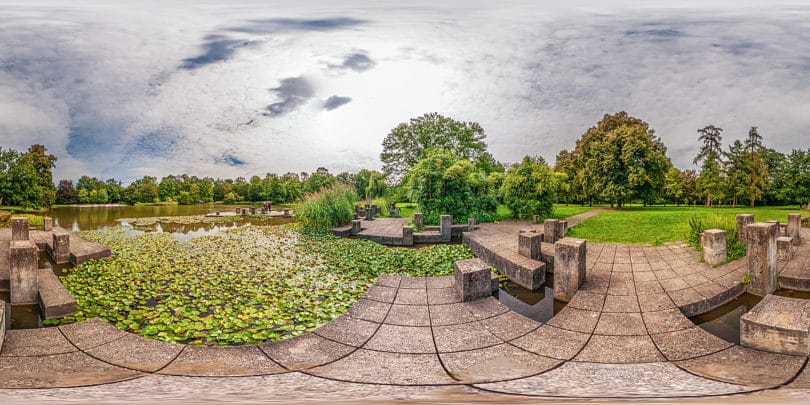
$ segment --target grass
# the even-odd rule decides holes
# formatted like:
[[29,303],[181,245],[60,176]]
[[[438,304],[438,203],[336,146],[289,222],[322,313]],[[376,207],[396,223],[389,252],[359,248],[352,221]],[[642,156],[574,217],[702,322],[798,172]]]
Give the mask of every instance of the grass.
[[390,248],[368,241],[302,233],[300,225],[279,226],[247,226],[192,239],[186,243],[179,242],[166,233],[149,233],[130,237],[119,228],[82,232],[82,236],[111,247],[113,257],[87,262],[74,268],[60,280],[78,301],[78,311],[75,316],[45,322],[49,324],[69,323],[98,316],[119,328],[153,339],[199,345],[240,345],[273,341],[303,334],[344,313],[363,295],[379,274],[442,275],[452,274],[454,261],[473,257],[464,245],[442,245],[420,249]]
[[567,236],[586,239],[595,242],[632,243],[647,243],[658,244],[666,242],[687,240],[689,229],[689,220],[692,215],[703,216],[716,216],[734,219],[737,214],[747,213],[754,214],[757,222],[772,220],[779,220],[786,223],[788,213],[800,212],[794,207],[778,207],[732,208],[728,207],[714,208],[683,206],[679,207],[669,206],[664,207],[656,206],[654,207],[631,207],[620,210],[609,210],[592,217],[573,228],[568,232]]
[[555,204],[553,212],[550,218],[559,219],[563,219],[589,211],[601,207],[599,206],[587,206],[573,205]]

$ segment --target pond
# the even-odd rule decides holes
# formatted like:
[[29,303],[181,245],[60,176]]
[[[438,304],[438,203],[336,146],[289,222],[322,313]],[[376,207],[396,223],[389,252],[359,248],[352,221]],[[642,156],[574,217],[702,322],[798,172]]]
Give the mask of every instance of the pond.
[[509,280],[499,281],[499,289],[496,296],[501,303],[509,308],[513,311],[539,322],[547,322],[563,308],[567,303],[553,299],[553,275],[547,272],[545,281],[540,289],[533,291],[524,288]]
[[235,207],[260,207],[261,203],[248,203],[230,206],[218,204],[174,205],[164,205],[160,206],[146,205],[133,206],[117,205],[93,206],[61,206],[53,207],[49,210],[47,215],[53,218],[55,225],[72,231],[87,230],[95,230],[110,226],[115,226],[119,224],[118,220],[122,218],[135,218],[169,216],[181,216],[202,215],[206,214],[211,210],[233,211]]

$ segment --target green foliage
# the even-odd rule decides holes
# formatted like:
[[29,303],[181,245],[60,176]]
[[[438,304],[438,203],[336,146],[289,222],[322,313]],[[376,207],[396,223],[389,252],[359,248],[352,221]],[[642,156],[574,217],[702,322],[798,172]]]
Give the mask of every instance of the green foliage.
[[385,181],[385,177],[381,174],[373,171],[368,180],[368,185],[364,192],[365,198],[370,199],[374,199],[380,197],[384,198],[388,195],[389,189],[388,185]]
[[465,159],[476,160],[485,152],[486,148],[484,130],[480,125],[474,122],[461,122],[441,115],[437,113],[428,113],[416,118],[412,118],[409,123],[401,123],[386,136],[383,142],[383,149],[380,158],[383,163],[383,172],[390,179],[397,183],[421,160],[427,157],[431,150],[441,149],[445,150],[456,159]]
[[226,204],[233,204],[241,200],[241,197],[235,194],[235,193],[231,191],[226,194],[225,194],[223,198],[223,202]]
[[566,201],[570,199],[583,202],[606,201],[616,204],[620,207],[633,200],[640,200],[649,203],[653,202],[663,193],[665,174],[672,165],[666,154],[666,148],[647,123],[622,111],[611,115],[606,115],[593,127],[587,130],[577,142],[573,152],[562,151],[557,155],[556,170],[564,173],[568,190],[564,196]]
[[745,285],[750,283],[751,282],[751,278],[749,273],[744,273],[741,279],[741,284]]
[[354,205],[358,198],[354,191],[353,187],[347,185],[339,184],[332,187],[324,189],[316,193],[307,195],[304,202],[300,204],[296,210],[296,216],[301,222],[305,230],[311,232],[324,232],[336,227],[348,224],[353,219],[354,211]]
[[530,219],[534,215],[540,215],[544,219],[551,216],[553,209],[553,205],[557,198],[558,180],[553,171],[543,162],[537,159],[526,156],[521,163],[514,165],[507,170],[500,191],[504,203],[512,212],[515,217],[523,219]]
[[721,157],[722,157],[721,143],[722,139],[722,128],[710,125],[696,131],[700,134],[699,139],[702,145],[693,161],[695,164],[702,163],[701,170],[697,183],[699,190],[706,198],[706,206],[711,207],[713,199],[720,199],[724,196],[722,192],[724,187],[722,165]]
[[319,167],[316,171],[307,177],[302,183],[302,189],[304,193],[314,193],[319,191],[324,188],[329,187],[336,183],[336,179],[335,176],[331,175],[326,168]]
[[79,307],[76,315],[55,322],[64,323],[99,317],[122,329],[153,339],[199,345],[228,345],[253,344],[300,335],[346,312],[365,292],[379,274],[442,275],[452,274],[454,261],[472,257],[471,251],[460,245],[445,245],[423,249],[392,249],[367,241],[301,234],[293,226],[247,226],[179,243],[166,233],[148,233],[132,237],[117,229],[83,232],[83,236],[109,246],[113,253],[112,258],[84,263],[62,277],[62,282],[77,299]]
[[709,215],[705,214],[692,214],[688,219],[689,230],[686,238],[686,242],[699,251],[703,250],[701,245],[700,236],[706,229],[720,229],[726,231],[726,235],[727,261],[733,261],[746,255],[746,249],[745,244],[737,240],[736,225],[735,217],[726,215],[714,214]]
[[494,192],[485,175],[476,169],[470,160],[457,158],[450,152],[442,150],[431,151],[424,159],[418,162],[408,174],[408,184],[412,201],[418,204],[424,215],[424,223],[429,224],[437,224],[441,214],[451,214],[456,223],[465,223],[469,217],[475,217],[480,222],[494,221],[497,204]]
[[47,207],[55,203],[56,190],[53,185],[52,172],[56,160],[56,156],[46,154],[46,149],[43,145],[33,144],[26,153],[21,153],[15,150],[0,148],[0,204],[15,205],[31,208]]

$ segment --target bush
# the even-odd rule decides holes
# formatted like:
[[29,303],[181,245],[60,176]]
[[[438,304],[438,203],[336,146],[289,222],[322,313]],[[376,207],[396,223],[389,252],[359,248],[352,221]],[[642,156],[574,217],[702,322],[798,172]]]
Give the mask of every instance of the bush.
[[357,194],[352,187],[343,184],[339,184],[326,188],[322,189],[318,192],[306,195],[304,201],[298,207],[296,211],[296,216],[301,222],[305,231],[312,232],[324,232],[333,228],[349,224],[353,218],[354,210],[354,205],[358,198]]
[[558,180],[554,173],[545,163],[538,159],[526,156],[521,163],[513,166],[507,171],[502,181],[501,192],[504,203],[512,212],[515,217],[521,219],[527,219],[536,214],[545,219],[551,216],[558,187]]
[[689,219],[689,230],[686,238],[687,242],[698,251],[703,251],[702,247],[700,243],[700,236],[706,229],[721,229],[726,231],[727,262],[735,260],[746,255],[746,248],[745,244],[737,240],[736,221],[734,218],[716,215],[712,216],[706,216],[692,215]]

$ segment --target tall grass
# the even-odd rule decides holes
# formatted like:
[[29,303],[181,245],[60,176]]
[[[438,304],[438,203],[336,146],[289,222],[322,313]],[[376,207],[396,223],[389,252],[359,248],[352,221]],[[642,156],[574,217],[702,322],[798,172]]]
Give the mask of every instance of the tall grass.
[[745,244],[737,240],[736,219],[732,217],[719,215],[700,215],[692,214],[688,220],[689,230],[687,236],[687,242],[697,250],[702,252],[702,247],[700,241],[700,236],[706,229],[720,229],[726,231],[726,235],[727,261],[733,261],[746,255],[746,248]]
[[296,216],[302,224],[305,231],[310,232],[324,232],[333,228],[349,224],[353,218],[354,210],[354,205],[358,198],[353,188],[343,184],[337,185],[323,189],[318,192],[306,195],[304,201],[298,207],[296,211]]

